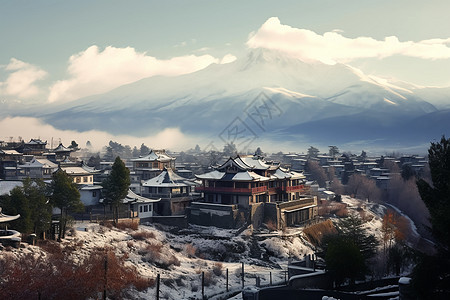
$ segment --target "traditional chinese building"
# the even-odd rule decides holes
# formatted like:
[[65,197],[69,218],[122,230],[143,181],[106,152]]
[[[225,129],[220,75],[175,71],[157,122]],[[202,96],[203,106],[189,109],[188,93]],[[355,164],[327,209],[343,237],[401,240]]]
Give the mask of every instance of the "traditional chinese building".
[[51,179],[53,174],[58,168],[57,164],[47,159],[43,158],[33,158],[30,162],[18,166],[19,170],[19,178],[22,179],[29,177],[39,179]]
[[57,148],[53,149],[53,151],[52,151],[55,155],[56,160],[61,161],[59,160],[63,160],[69,157],[70,157],[70,155],[73,150],[62,145],[64,144],[60,143]]
[[[314,218],[317,214],[317,199],[308,195],[309,191],[305,184],[305,178],[304,174],[282,169],[279,165],[265,161],[260,156],[239,156],[229,159],[215,170],[195,177],[203,182],[196,190],[203,193],[204,197],[203,203],[193,203],[190,212],[191,221],[206,225],[204,221],[209,218],[211,221],[218,220],[220,216],[236,222],[236,216],[244,214],[246,221],[258,226],[263,222],[271,220],[280,227],[296,225]],[[217,212],[217,219],[211,216]],[[228,225],[220,227],[232,227],[227,220]],[[207,207],[206,203],[213,204]]]
[[159,215],[165,216],[170,215],[179,215],[184,214],[187,206],[194,200],[195,196],[193,195],[195,183],[185,178],[178,175],[171,169],[167,168],[162,171],[159,175],[142,183],[142,196],[152,198],[161,198],[161,202],[157,203],[156,212]]
[[46,147],[47,143],[46,141],[44,142],[39,139],[32,139],[27,143],[25,143],[19,146],[16,150],[21,153],[25,155],[29,155],[40,156],[47,151]]
[[147,180],[154,177],[158,175],[166,168],[175,169],[175,158],[167,154],[165,150],[151,150],[149,154],[143,157],[132,159],[131,161],[133,165],[132,170],[131,170],[138,181],[143,180]]

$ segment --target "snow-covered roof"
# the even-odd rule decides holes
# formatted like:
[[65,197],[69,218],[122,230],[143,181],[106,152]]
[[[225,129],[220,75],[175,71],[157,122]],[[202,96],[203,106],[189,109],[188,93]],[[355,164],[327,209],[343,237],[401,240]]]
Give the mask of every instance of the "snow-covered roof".
[[203,174],[199,175],[195,175],[196,178],[201,179],[218,180],[220,180],[225,174],[225,172],[222,172],[217,170],[213,170],[213,171]]
[[148,198],[138,195],[132,191],[128,189],[128,193],[125,199],[122,200],[123,203],[153,203],[158,202],[162,199],[160,198],[156,199],[152,199]]
[[28,145],[47,145],[47,142],[44,142],[39,139],[31,139],[30,142],[26,143]]
[[153,161],[168,162],[174,160],[175,160],[175,158],[168,155],[165,151],[166,150],[151,150],[149,154],[145,156],[139,158],[133,159],[130,161],[137,162]]
[[238,158],[253,169],[260,170],[266,170],[270,168],[271,166],[267,164],[261,159],[259,157],[253,156],[243,156]]
[[96,171],[96,170],[87,166],[83,165],[81,166],[62,166],[61,169],[67,173],[69,175],[90,175],[98,171]]
[[23,185],[22,181],[8,181],[0,180],[0,195],[8,195],[11,191],[13,189],[16,187],[22,187]]
[[7,222],[15,220],[19,218],[20,216],[20,214],[16,215],[17,216],[12,216],[6,215],[2,213],[2,209],[0,206],[0,223],[5,222]]
[[252,171],[246,171],[234,173],[230,173],[222,172],[215,170],[208,173],[200,175],[194,175],[199,179],[213,180],[236,181],[266,181],[270,179],[270,178],[259,175],[256,173]]
[[185,178],[180,176],[175,173],[174,173],[172,169],[164,169],[161,173],[161,174],[144,182],[142,185],[144,186],[151,187],[173,187],[190,186],[194,186],[195,184],[194,182],[190,181]]
[[64,144],[60,143],[58,147],[53,150],[55,153],[60,152],[69,152],[73,150],[62,145]]
[[80,189],[81,190],[85,191],[96,190],[101,190],[103,187],[100,185],[82,185]]
[[39,158],[33,158],[30,162],[23,164],[25,165],[20,165],[20,168],[50,168],[54,169],[58,168],[58,165],[54,163],[47,159]]
[[0,152],[1,152],[7,155],[23,155],[23,154],[18,152],[15,150],[0,150]]

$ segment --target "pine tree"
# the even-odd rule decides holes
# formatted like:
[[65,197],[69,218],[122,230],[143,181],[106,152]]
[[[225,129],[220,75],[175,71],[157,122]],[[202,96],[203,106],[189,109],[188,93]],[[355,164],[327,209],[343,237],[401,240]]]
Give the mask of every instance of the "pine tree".
[[50,225],[52,213],[52,207],[48,200],[48,195],[49,191],[47,186],[42,179],[32,179],[28,178],[23,181],[23,191],[28,200],[29,206],[31,213],[31,219],[33,227],[33,232],[40,236],[44,232],[50,228]]
[[450,139],[446,139],[444,135],[439,142],[432,143],[428,151],[429,164],[431,173],[432,185],[421,178],[417,183],[421,198],[429,210],[431,227],[430,230],[434,238],[437,252],[434,256],[422,255],[413,273],[413,284],[421,297],[449,298],[450,294]]
[[60,223],[58,237],[58,241],[65,237],[66,226],[68,219],[68,212],[77,212],[83,210],[83,205],[80,199],[80,194],[76,185],[72,180],[63,170],[60,169],[53,174],[53,178],[51,186],[51,191],[52,193],[51,198],[52,204],[56,207],[60,209]]
[[105,201],[113,206],[113,218],[115,223],[117,224],[119,215],[119,207],[123,199],[127,196],[130,184],[129,170],[128,169],[120,158],[121,157],[117,156],[113,165],[111,172],[106,179],[102,182],[103,189],[103,193]]

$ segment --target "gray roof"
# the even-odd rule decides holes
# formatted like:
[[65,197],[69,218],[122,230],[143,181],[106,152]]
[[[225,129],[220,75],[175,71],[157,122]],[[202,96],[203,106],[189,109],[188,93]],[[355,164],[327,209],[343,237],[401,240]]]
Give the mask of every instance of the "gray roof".
[[142,185],[144,186],[151,187],[175,187],[188,186],[192,186],[196,185],[194,182],[190,181],[185,178],[180,176],[175,173],[174,173],[172,169],[164,169],[161,173],[161,174],[144,182]]
[[10,191],[16,187],[22,187],[23,185],[22,181],[8,181],[0,180],[0,195],[9,195]]

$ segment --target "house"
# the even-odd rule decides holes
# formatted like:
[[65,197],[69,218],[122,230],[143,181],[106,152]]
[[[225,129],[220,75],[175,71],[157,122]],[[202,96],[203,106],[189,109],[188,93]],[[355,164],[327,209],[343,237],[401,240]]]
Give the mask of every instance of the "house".
[[178,175],[170,168],[165,168],[159,175],[143,182],[141,191],[143,197],[156,197],[161,198],[161,201],[157,204],[156,213],[163,216],[174,215],[180,215],[184,214],[187,206],[194,200],[195,196],[193,193],[195,190],[196,183]]
[[94,206],[99,204],[102,196],[101,192],[103,187],[101,185],[89,184],[80,184],[78,190],[79,188],[80,195],[80,199],[84,206]]
[[148,198],[138,195],[129,189],[127,196],[123,201],[123,203],[128,205],[131,212],[132,217],[138,217],[142,223],[143,222],[150,221],[155,214],[155,206],[160,202],[161,198],[155,199]]
[[[237,156],[229,159],[213,171],[195,176],[203,183],[196,190],[203,193],[204,199],[201,205],[196,203],[190,208],[190,218],[192,222],[204,223],[207,214],[221,216],[233,219],[234,224],[228,223],[227,227],[232,227],[240,222],[236,218],[243,218],[257,227],[264,221],[272,220],[280,227],[293,225],[314,218],[317,214],[317,198],[308,196],[309,190],[305,183],[305,176],[301,173],[291,171],[281,168],[278,164],[265,162],[260,156]],[[288,202],[292,209],[285,209],[284,202]],[[307,218],[304,217],[303,208],[308,209]],[[225,209],[222,205],[230,205],[229,209]],[[212,205],[207,208],[207,203]],[[293,222],[285,222],[289,219]],[[308,208],[312,208],[311,213]],[[211,221],[216,220],[211,217]],[[270,203],[274,205],[265,205]]]
[[17,167],[20,169],[19,174],[19,178],[22,179],[29,177],[31,178],[50,179],[52,178],[52,174],[58,169],[58,165],[50,160],[43,158],[32,158],[31,161]]
[[95,173],[98,173],[98,171],[81,163],[82,164],[75,164],[65,165],[61,164],[60,169],[64,171],[65,173],[71,177],[74,183],[81,184],[87,184],[91,185],[95,184],[93,179]]
[[166,168],[171,169],[175,169],[175,158],[167,154],[165,150],[151,150],[149,154],[143,157],[137,158],[131,160],[132,164],[132,170],[138,180],[147,180],[152,178],[160,174],[162,170]]
[[70,155],[73,150],[62,145],[64,144],[60,143],[59,146],[52,150],[52,151],[55,155],[55,159],[58,161],[64,160],[69,157],[70,157]]
[[31,139],[28,143],[24,143],[19,146],[16,150],[21,153],[25,155],[42,156],[47,150],[46,148],[47,142],[44,142],[39,139]]
[[23,154],[18,152],[15,150],[0,150],[0,178],[10,180],[14,180],[18,179],[19,175],[19,171],[18,166],[19,164],[23,163]]

